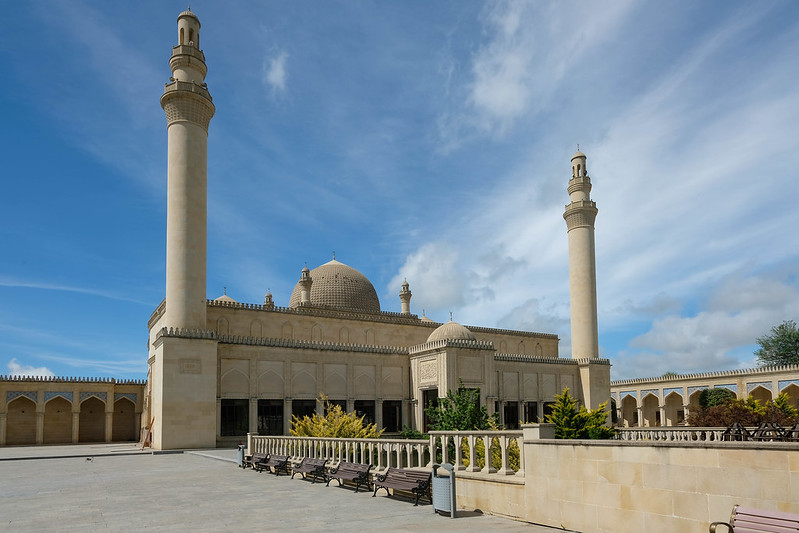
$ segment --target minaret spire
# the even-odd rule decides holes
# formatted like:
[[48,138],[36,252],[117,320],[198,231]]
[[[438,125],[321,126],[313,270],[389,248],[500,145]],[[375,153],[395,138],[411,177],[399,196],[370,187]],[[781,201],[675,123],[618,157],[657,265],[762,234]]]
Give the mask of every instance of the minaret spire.
[[206,329],[207,170],[207,140],[209,123],[216,110],[204,81],[207,70],[204,54],[200,49],[200,20],[188,9],[177,17],[178,43],[173,48],[169,64],[172,74],[161,98],[161,105],[166,114],[168,137],[167,204],[166,326]]
[[598,210],[595,202],[589,197],[592,186],[586,167],[586,155],[578,150],[571,159],[572,175],[568,185],[568,192],[572,202],[566,206],[564,216],[567,226],[569,249],[569,267],[572,357],[577,359],[598,358],[598,339],[594,223]]

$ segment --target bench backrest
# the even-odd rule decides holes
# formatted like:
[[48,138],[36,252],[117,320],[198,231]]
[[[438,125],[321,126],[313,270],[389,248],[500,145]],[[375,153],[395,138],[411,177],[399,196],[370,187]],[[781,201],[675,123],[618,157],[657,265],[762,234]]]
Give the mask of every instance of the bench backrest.
[[431,471],[400,469],[391,467],[386,473],[387,479],[396,478],[402,478],[417,481],[425,481],[431,477]]
[[345,461],[341,461],[336,468],[340,471],[344,470],[358,472],[366,472],[371,468],[372,464],[354,463]]
[[736,505],[733,510],[732,523],[734,527],[734,531],[740,531],[770,533],[786,533],[799,531],[799,515],[790,513],[739,506]]

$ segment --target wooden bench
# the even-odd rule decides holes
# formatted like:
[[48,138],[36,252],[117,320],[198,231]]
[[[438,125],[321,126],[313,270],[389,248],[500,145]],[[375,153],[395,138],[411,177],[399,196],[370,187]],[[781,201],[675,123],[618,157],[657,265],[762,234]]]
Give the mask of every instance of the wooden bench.
[[293,468],[291,476],[292,480],[296,473],[301,473],[304,479],[306,479],[306,474],[309,474],[313,476],[313,483],[315,483],[317,477],[321,476],[324,481],[327,477],[326,467],[327,459],[307,458],[303,458],[300,463],[300,464]]
[[356,485],[355,492],[358,492],[360,486],[365,484],[368,490],[370,486],[369,479],[369,474],[372,464],[350,463],[352,462],[341,461],[336,467],[331,469],[327,475],[327,487],[332,479],[336,479],[341,487],[343,480],[353,481]]
[[250,467],[255,468],[255,465],[259,463],[264,462],[268,459],[268,454],[264,453],[257,452],[250,456],[245,456],[243,461],[242,468],[248,468]]
[[424,494],[432,501],[430,494],[431,478],[431,471],[403,469],[390,467],[385,473],[378,475],[374,483],[375,487],[373,497],[375,497],[377,492],[380,488],[385,488],[388,495],[389,489],[409,491],[416,495],[414,506],[418,505],[420,497]]
[[284,455],[269,455],[267,460],[254,465],[255,469],[260,472],[271,468],[275,475],[279,475],[281,471],[288,475],[289,461],[289,457]]
[[725,532],[764,533],[783,533],[799,531],[799,515],[785,512],[760,509],[735,505],[729,522],[714,522],[709,525],[709,533],[717,533],[717,526],[723,526],[727,529],[718,529],[719,533]]

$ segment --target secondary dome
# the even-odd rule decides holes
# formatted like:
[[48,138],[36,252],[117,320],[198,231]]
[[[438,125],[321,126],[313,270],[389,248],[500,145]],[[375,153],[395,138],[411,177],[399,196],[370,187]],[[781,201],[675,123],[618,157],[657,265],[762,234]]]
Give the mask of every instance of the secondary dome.
[[475,336],[464,326],[451,320],[451,321],[440,326],[431,333],[427,340],[429,342],[443,340],[476,340]]
[[[370,312],[380,312],[380,306],[378,296],[371,282],[361,273],[353,268],[334,259],[310,271],[310,275],[312,282],[310,294],[310,302],[312,306],[319,306]],[[300,306],[301,298],[301,288],[298,282],[294,288],[290,298],[289,307],[296,308]]]

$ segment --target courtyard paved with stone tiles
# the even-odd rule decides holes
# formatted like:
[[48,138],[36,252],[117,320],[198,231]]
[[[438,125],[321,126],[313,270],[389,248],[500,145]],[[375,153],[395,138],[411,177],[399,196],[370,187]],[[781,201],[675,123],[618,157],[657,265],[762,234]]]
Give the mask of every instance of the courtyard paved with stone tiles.
[[560,530],[462,510],[455,519],[435,514],[430,504],[413,505],[412,501],[386,496],[382,489],[375,499],[371,494],[319,483],[239,469],[235,464],[236,450],[212,450],[164,454],[141,453],[134,444],[0,448],[0,531],[24,532],[29,531],[189,531],[193,532],[256,531],[289,531],[308,532],[342,530],[466,532],[471,531],[550,533]]

